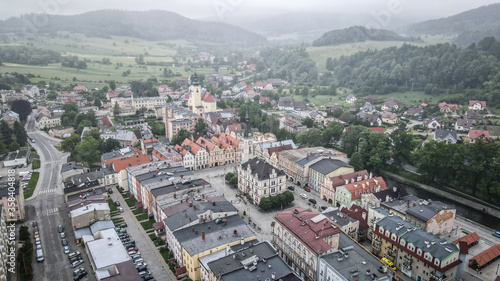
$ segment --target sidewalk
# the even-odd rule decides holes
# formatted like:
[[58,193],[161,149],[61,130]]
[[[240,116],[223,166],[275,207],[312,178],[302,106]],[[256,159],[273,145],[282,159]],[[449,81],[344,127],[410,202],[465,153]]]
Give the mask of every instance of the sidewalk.
[[124,211],[121,215],[128,226],[127,231],[131,237],[131,240],[135,240],[136,246],[141,253],[142,257],[147,264],[148,269],[156,280],[168,280],[172,281],[177,279],[170,269],[168,265],[164,260],[158,249],[149,238],[149,236],[137,220],[130,207],[126,203],[122,195],[115,189],[115,193],[111,196],[112,200],[120,202],[121,206],[124,210]]

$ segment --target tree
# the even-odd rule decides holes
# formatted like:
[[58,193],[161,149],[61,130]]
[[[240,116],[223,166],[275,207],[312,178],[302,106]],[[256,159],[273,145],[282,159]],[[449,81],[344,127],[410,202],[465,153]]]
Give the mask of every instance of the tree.
[[94,101],[94,106],[97,106],[99,109],[102,105],[102,103],[100,99],[99,98],[95,98]]
[[314,120],[313,120],[309,117],[307,117],[303,119],[302,118],[301,123],[309,128],[312,128],[314,125]]
[[120,148],[120,144],[119,141],[113,138],[108,138],[102,142],[101,149],[100,149],[101,154],[109,152],[116,150]]
[[203,118],[199,118],[196,123],[195,126],[194,131],[199,134],[206,134],[207,131],[205,122],[204,122]]
[[191,134],[190,132],[185,129],[180,129],[182,130],[179,130],[177,134],[176,134],[172,137],[171,142],[173,146],[182,144],[182,142],[186,139],[190,139],[192,135]]
[[76,150],[77,158],[78,159],[89,164],[89,166],[99,161],[100,157],[99,145],[99,141],[95,139],[92,137],[86,137],[79,143],[78,143],[75,149]]
[[358,152],[354,152],[350,158],[349,164],[353,167],[355,171],[359,171],[364,170],[364,164],[361,155],[362,154]]
[[340,115],[339,119],[345,122],[350,123],[355,119],[355,116],[349,112],[343,112],[341,116]]
[[92,124],[92,126],[96,127],[97,125],[98,124],[96,115],[94,110],[88,110],[86,114],[85,115],[87,120],[89,120]]
[[8,124],[5,120],[1,120],[0,123],[0,135],[4,138],[4,142],[8,144],[9,143],[11,142],[12,138],[12,131]]
[[110,80],[108,84],[109,84],[109,87],[113,92],[116,88],[116,82],[114,80]]
[[301,133],[297,136],[297,140],[301,145],[306,146],[314,147],[323,145],[322,144],[322,134],[321,130],[315,128],[307,130]]
[[307,87],[303,87],[300,93],[303,97],[307,97],[309,95],[310,91],[308,87],[306,86]]
[[392,156],[394,163],[397,167],[401,167],[404,161],[409,161],[411,153],[415,147],[415,143],[414,143],[412,135],[408,134],[405,123],[401,122],[398,127],[398,129],[394,130],[390,135],[391,140],[393,145],[392,152]]
[[14,124],[14,133],[16,137],[16,142],[21,146],[25,146],[27,142],[27,133],[25,129],[19,122],[20,121],[15,121]]
[[235,175],[230,179],[229,183],[234,186],[236,186],[238,183],[238,179],[237,175]]
[[335,109],[332,113],[332,116],[336,118],[339,118],[344,112],[345,111],[341,108],[339,108]]
[[76,154],[76,147],[80,142],[81,141],[80,136],[76,134],[73,134],[69,137],[64,139],[61,143],[61,147],[64,152],[69,152],[73,158]]
[[19,229],[19,238],[21,241],[25,241],[30,239],[30,234],[29,230],[27,226],[21,226]]
[[326,68],[327,70],[332,71],[334,70],[334,66],[333,59],[330,57],[328,57],[326,61]]
[[347,131],[343,133],[341,140],[341,145],[342,149],[348,156],[349,157],[355,152],[359,151],[359,146],[361,138],[361,133],[366,130],[367,130],[365,127],[357,125],[352,125],[347,128]]
[[77,107],[76,103],[72,102],[71,103],[65,104],[62,106],[62,109],[66,112],[72,111],[77,112],[78,112],[78,105]]
[[377,170],[383,166],[390,158],[390,148],[391,144],[388,136],[382,133],[366,130],[362,132],[361,137],[363,139],[360,150],[363,162],[367,168]]
[[259,208],[264,209],[262,210],[267,210],[272,208],[273,206],[273,204],[270,198],[266,197],[265,197],[261,199],[259,203]]
[[113,112],[113,116],[115,117],[119,116],[120,109],[118,104],[116,101],[114,107]]
[[341,137],[344,130],[344,126],[340,123],[336,122],[331,122],[326,129],[322,131],[322,137],[324,145],[327,146],[332,142],[336,142],[340,140]]
[[230,172],[225,175],[225,180],[229,182],[230,180],[234,175],[232,172]]
[[31,113],[32,111],[31,104],[29,101],[23,100],[16,100],[11,102],[11,110],[19,114],[20,120],[23,122],[25,122],[27,118]]
[[84,120],[78,123],[75,124],[79,124],[78,125],[75,131],[77,134],[81,134],[82,133],[84,128],[87,127],[91,127],[92,125],[91,121],[86,119],[84,119]]
[[287,205],[293,202],[294,200],[294,195],[293,193],[289,191],[286,191],[282,193],[284,197],[285,201],[285,205]]

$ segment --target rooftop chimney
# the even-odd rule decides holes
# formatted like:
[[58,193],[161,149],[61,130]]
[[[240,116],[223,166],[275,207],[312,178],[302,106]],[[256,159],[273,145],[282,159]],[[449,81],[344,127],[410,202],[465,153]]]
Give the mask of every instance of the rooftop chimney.
[[201,235],[202,240],[204,241],[205,239],[205,232],[202,232]]
[[238,234],[237,230],[234,230],[233,234],[236,236]]

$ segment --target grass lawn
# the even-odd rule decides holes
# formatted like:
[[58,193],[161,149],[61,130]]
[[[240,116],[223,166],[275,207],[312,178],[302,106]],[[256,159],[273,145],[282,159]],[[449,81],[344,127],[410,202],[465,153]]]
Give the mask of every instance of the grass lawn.
[[129,198],[124,200],[126,201],[126,202],[129,207],[135,206],[135,203],[139,202],[134,198]]
[[55,148],[59,151],[63,151],[61,147],[62,146],[54,146],[54,148]]
[[489,131],[490,132],[490,136],[500,136],[500,127],[498,126],[487,126],[487,128]]
[[138,221],[142,221],[148,219],[148,214],[139,214],[141,215],[136,215],[136,217]]
[[134,215],[144,214],[143,213],[143,209],[142,208],[140,209],[134,210],[132,211]]
[[151,240],[152,241],[156,241],[158,237],[157,238],[155,234],[150,234],[149,237]]
[[110,208],[110,212],[117,211],[117,207],[112,199],[109,199],[108,204]]
[[154,221],[152,220],[147,220],[149,221],[141,222],[142,227],[146,230],[146,231],[152,228],[153,228]]
[[38,159],[33,159],[32,165],[32,169],[36,169],[40,168],[40,160]]
[[26,188],[24,191],[24,198],[27,199],[31,197],[36,187],[39,177],[39,172],[33,172]]

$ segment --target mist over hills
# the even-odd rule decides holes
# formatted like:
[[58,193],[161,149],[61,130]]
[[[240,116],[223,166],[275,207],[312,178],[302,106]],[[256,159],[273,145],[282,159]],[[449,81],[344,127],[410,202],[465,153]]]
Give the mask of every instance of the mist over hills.
[[[174,40],[178,39],[235,45],[259,45],[268,41],[265,37],[236,26],[219,22],[209,22],[190,19],[172,12],[156,10],[143,12],[139,11],[101,10],[75,15],[47,15],[47,23],[35,31],[42,33],[65,31],[101,37],[120,36],[130,36],[150,40]],[[27,25],[33,18],[32,14],[10,18],[0,22],[0,33],[11,33],[22,34],[30,29]]]

